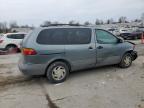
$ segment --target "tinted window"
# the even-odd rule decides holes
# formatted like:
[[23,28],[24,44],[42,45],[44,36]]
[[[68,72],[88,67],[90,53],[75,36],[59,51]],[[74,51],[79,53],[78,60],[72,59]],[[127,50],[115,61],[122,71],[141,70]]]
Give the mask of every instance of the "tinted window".
[[67,30],[68,34],[67,36],[67,40],[69,44],[86,44],[90,43],[91,37],[91,30],[86,28],[81,28],[77,29],[69,29]]
[[16,39],[24,39],[25,35],[26,34],[10,34],[12,35],[8,35],[7,38]]
[[37,42],[40,44],[88,44],[90,42],[91,38],[91,30],[86,28],[57,28],[53,29],[46,29],[40,32],[39,36],[38,34]]
[[96,34],[97,42],[103,44],[110,44],[117,43],[117,38],[113,35],[110,33],[104,30],[96,30]]
[[42,31],[41,31],[39,35],[38,34],[37,42],[40,44],[66,44],[66,35],[67,35],[64,29],[46,29]]

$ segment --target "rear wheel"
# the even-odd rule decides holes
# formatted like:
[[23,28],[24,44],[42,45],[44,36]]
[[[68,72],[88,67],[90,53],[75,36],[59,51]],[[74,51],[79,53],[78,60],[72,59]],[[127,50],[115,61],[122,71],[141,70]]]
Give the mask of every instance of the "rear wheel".
[[17,47],[13,45],[10,45],[6,47],[6,49],[8,52],[9,53],[17,53],[18,52],[18,48]]
[[123,68],[127,68],[131,66],[132,62],[132,57],[130,53],[128,53],[124,54],[124,56],[122,58],[121,62],[119,64],[120,67]]
[[55,62],[53,63],[48,67],[46,75],[48,79],[51,83],[60,83],[65,81],[69,74],[69,69],[67,65],[68,64],[66,64],[63,62]]

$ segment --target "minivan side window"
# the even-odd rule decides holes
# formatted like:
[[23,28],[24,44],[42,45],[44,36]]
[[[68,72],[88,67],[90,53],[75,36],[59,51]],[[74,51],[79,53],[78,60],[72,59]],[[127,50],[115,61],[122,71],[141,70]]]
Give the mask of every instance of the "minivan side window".
[[14,39],[24,39],[25,35],[26,34],[10,34],[12,35],[7,35],[7,38]]
[[91,39],[91,29],[85,28],[77,28],[75,29],[68,29],[67,31],[68,33],[67,38],[68,44],[86,44],[90,43]]
[[86,44],[90,43],[91,37],[91,29],[85,28],[55,28],[51,29],[46,29],[41,31],[38,36],[36,41],[38,41],[36,42],[40,44],[55,45],[63,45],[68,44],[66,45],[75,44]]
[[54,28],[56,29],[48,29],[42,30],[39,34],[37,38],[37,43],[42,44],[47,44],[51,45],[55,44],[60,45],[66,44],[66,35],[67,35],[64,29]]
[[112,44],[117,43],[118,39],[112,34],[104,30],[98,29],[96,31],[96,38],[98,43],[103,44]]

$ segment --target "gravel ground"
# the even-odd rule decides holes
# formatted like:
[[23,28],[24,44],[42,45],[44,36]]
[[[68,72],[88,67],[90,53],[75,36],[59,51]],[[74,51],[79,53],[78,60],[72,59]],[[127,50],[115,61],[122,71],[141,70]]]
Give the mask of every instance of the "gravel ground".
[[122,69],[115,66],[109,66],[93,69],[81,71],[71,73],[67,81],[63,83],[53,85],[48,82],[45,78],[41,76],[33,78],[25,76],[19,72],[17,67],[17,63],[20,54],[10,55],[6,55],[0,56],[0,106],[4,108],[144,108],[144,45],[136,45],[136,49],[139,55],[138,60],[134,61],[131,67],[127,69]]

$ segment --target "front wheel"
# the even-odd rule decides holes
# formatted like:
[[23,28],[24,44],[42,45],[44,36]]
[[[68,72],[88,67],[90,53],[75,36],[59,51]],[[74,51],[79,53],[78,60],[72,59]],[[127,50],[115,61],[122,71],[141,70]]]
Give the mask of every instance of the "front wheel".
[[51,83],[59,83],[64,82],[69,74],[69,69],[67,65],[68,64],[66,64],[63,62],[55,62],[53,63],[48,67],[46,75],[48,79]]
[[132,57],[130,53],[128,53],[124,54],[124,56],[122,58],[121,62],[119,64],[120,67],[123,68],[127,68],[131,66],[132,62]]

